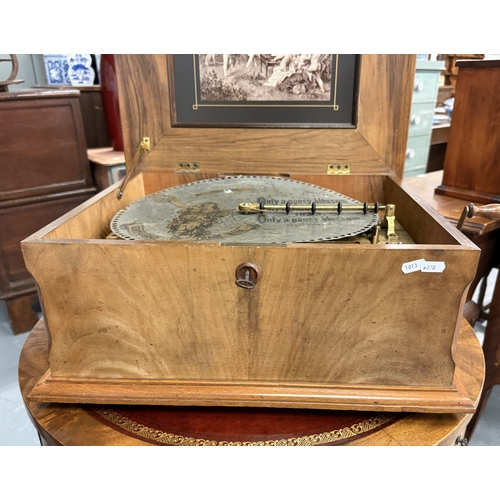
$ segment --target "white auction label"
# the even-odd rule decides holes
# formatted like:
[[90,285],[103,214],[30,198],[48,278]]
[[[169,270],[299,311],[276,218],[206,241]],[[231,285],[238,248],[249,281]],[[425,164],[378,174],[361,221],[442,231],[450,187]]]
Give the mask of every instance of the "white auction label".
[[446,267],[444,262],[440,261],[428,261],[430,262],[425,262],[425,263],[422,267],[421,271],[423,272],[430,273],[442,273]]
[[405,274],[407,274],[419,271],[429,273],[442,273],[446,267],[444,262],[440,261],[427,261],[424,259],[420,259],[413,261],[404,263],[401,268],[402,272]]
[[401,269],[404,274],[407,274],[419,271],[421,271],[423,265],[426,263],[425,259],[420,259],[414,261],[408,262],[403,264]]

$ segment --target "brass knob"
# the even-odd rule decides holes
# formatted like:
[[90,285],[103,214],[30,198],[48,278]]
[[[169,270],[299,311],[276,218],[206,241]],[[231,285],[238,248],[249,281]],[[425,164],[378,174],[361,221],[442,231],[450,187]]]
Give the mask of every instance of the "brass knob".
[[258,280],[260,276],[261,271],[259,267],[251,263],[247,262],[241,264],[237,267],[235,272],[236,280],[236,285],[242,288],[249,289],[253,289]]

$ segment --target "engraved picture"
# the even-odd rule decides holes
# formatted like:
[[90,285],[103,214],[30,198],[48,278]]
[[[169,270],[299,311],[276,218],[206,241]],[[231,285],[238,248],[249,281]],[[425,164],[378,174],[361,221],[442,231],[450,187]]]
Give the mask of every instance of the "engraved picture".
[[199,54],[200,101],[327,101],[331,100],[332,68],[335,57],[331,54]]
[[357,54],[176,54],[167,56],[167,68],[170,90],[172,126],[259,127],[355,127],[357,107],[358,64],[360,59]]

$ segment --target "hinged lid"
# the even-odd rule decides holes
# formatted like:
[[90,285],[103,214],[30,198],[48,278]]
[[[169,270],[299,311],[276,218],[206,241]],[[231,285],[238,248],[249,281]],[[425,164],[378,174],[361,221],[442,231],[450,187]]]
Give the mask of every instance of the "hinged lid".
[[[134,172],[145,171],[183,172],[185,165],[195,165],[199,173],[260,174],[282,174],[305,173],[327,175],[331,165],[349,165],[351,174],[395,172],[400,178],[403,172],[416,59],[414,55],[364,55],[355,57],[352,124],[333,128],[329,125],[305,124],[294,126],[283,124],[260,126],[210,126],[206,124],[180,126],[173,124],[177,104],[174,93],[181,96],[184,89],[175,84],[173,71],[181,71],[174,64],[176,55],[116,55],[115,58],[126,163],[130,167],[144,137],[150,137],[151,153],[140,152]],[[342,60],[342,56],[331,55],[334,61]],[[191,57],[195,64],[200,64],[200,58]],[[229,64],[224,56],[224,67]],[[310,72],[310,79],[314,78],[314,72]]]

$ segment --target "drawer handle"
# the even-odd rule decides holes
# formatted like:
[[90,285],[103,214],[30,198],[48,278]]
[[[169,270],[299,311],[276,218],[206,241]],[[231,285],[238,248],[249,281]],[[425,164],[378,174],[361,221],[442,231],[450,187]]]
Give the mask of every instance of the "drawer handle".
[[411,123],[415,125],[419,125],[421,122],[421,117],[418,115],[413,115],[411,118]]
[[411,159],[415,157],[416,151],[414,149],[408,148],[406,151],[406,157]]
[[414,86],[414,90],[418,92],[420,92],[424,90],[424,83],[421,81],[415,81]]

